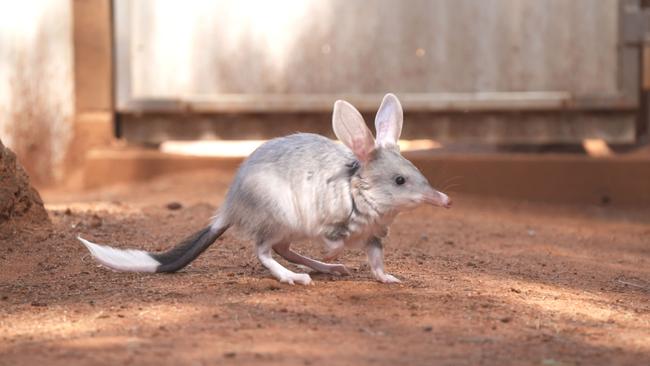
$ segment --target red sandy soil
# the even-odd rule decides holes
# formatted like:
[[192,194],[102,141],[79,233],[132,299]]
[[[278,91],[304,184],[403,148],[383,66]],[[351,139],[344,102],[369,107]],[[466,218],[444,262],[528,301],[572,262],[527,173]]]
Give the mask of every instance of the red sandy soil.
[[[224,195],[233,173],[200,172],[89,192],[71,193],[59,190],[41,192],[53,224],[48,228],[17,230],[0,236],[0,365],[66,365],[77,364],[110,365],[212,364],[317,365],[650,365],[650,208],[564,206],[502,201],[454,194],[455,208],[448,210],[423,207],[399,216],[392,227],[386,250],[387,269],[405,282],[399,285],[383,285],[372,280],[362,252],[349,251],[340,260],[353,270],[349,278],[314,274],[315,286],[291,286],[277,283],[254,257],[251,243],[231,231],[182,273],[163,275],[116,273],[97,266],[75,237],[79,234],[101,243],[161,251],[205,225]],[[300,251],[319,258],[322,254],[320,245],[298,244]],[[172,210],[166,205],[178,202],[183,208]]]

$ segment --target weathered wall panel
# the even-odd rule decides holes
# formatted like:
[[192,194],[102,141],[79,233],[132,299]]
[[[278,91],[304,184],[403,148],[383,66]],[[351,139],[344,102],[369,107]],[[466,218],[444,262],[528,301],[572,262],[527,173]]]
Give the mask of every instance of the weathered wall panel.
[[566,91],[579,95],[615,95],[617,91],[617,0],[451,0],[363,1],[359,0],[209,1],[177,1],[155,0],[132,1],[117,0],[120,6],[130,7],[129,32],[129,60],[130,78],[132,96],[138,98],[172,98],[179,99],[218,94],[257,94],[378,93],[388,90],[405,93],[519,91]]
[[71,136],[74,110],[72,41],[71,30],[72,26],[71,5],[69,1],[53,0],[23,0],[11,2],[3,2],[0,12],[0,137],[5,144],[16,152],[19,159],[32,178],[33,182],[43,184],[62,177],[64,160]]

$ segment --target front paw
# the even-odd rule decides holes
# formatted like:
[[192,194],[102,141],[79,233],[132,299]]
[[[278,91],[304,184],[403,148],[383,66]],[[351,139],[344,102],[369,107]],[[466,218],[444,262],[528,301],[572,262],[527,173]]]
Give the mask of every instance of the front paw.
[[375,274],[375,277],[379,282],[387,284],[396,283],[401,283],[401,280],[400,280],[392,275],[384,273],[380,273],[382,274]]

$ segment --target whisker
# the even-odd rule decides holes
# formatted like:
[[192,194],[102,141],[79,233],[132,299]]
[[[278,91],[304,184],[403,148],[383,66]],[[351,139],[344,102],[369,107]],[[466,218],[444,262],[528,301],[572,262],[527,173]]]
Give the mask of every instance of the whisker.
[[453,184],[448,186],[447,186],[442,190],[445,192],[451,192],[456,188],[460,187],[462,185],[460,184]]
[[458,176],[454,176],[456,177],[452,177],[444,181],[443,186],[451,183],[455,183],[462,177]]
[[444,183],[440,185],[442,186],[446,186],[450,184],[454,184],[459,183],[458,180],[464,178],[461,176],[454,176],[444,181]]

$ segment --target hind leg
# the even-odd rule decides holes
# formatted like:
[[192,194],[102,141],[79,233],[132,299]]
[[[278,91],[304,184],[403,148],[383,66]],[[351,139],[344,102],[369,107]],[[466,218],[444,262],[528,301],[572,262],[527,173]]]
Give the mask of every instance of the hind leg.
[[264,240],[257,243],[256,249],[258,258],[264,267],[266,267],[276,279],[283,283],[287,283],[293,285],[295,282],[303,285],[307,285],[311,284],[311,278],[308,274],[302,273],[296,273],[289,270],[273,259],[271,252],[272,247],[277,244],[268,240]]
[[349,271],[343,264],[330,264],[318,261],[301,255],[290,249],[290,244],[286,243],[282,243],[274,246],[273,248],[280,256],[289,261],[298,264],[306,266],[318,272],[341,275],[350,275]]

